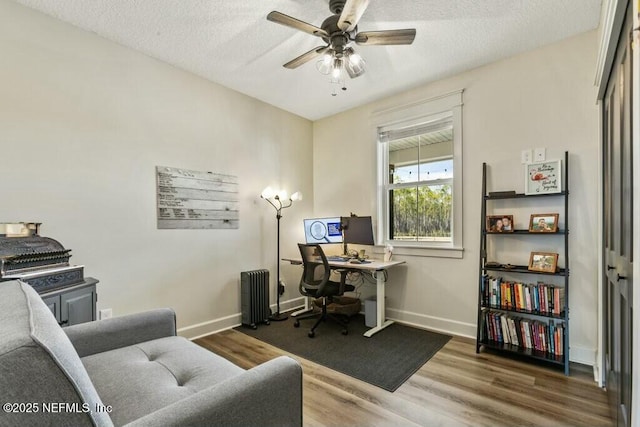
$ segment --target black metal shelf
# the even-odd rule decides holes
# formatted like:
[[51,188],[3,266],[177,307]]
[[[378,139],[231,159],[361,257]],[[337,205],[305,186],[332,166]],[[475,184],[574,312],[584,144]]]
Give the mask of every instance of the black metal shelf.
[[516,229],[518,230],[498,232],[483,230],[483,233],[487,235],[547,235],[551,236],[558,235],[563,235],[568,234],[568,230],[559,230],[556,232],[532,232],[528,230],[524,229]]
[[[500,191],[490,194],[487,188],[488,165],[483,162],[482,175],[482,186],[480,234],[477,335],[476,340],[476,352],[483,348],[512,353],[525,357],[544,361],[563,366],[565,375],[569,375],[569,268],[570,264],[569,253],[569,153],[565,152],[561,171],[564,191],[544,194],[526,194],[509,191]],[[494,307],[484,303],[489,301],[483,298],[484,281],[488,272],[502,272],[507,276],[511,274],[525,274],[561,278],[548,281],[555,283],[563,281],[564,303],[561,314],[534,312],[512,308]],[[504,313],[508,317],[513,317],[508,314],[538,317],[537,321],[551,324],[555,319],[563,323],[563,357],[531,349],[489,340],[489,333],[485,328],[484,316],[489,310]],[[529,229],[517,229],[512,231],[494,232],[487,230],[486,221],[488,209],[492,206],[489,202],[493,200],[511,200],[515,202],[498,205],[503,209],[506,204],[532,208],[536,203],[520,203],[525,200],[541,200],[538,198],[557,198],[563,207],[558,210],[564,221],[563,228],[553,232],[544,233],[529,231]],[[494,266],[487,266],[488,243],[495,244],[498,251],[506,251],[507,240],[500,238],[500,246],[493,236],[530,236],[534,235],[561,236],[563,239],[532,239],[531,241],[539,245],[544,241],[563,248],[557,251],[562,258],[565,268],[559,268],[554,272],[532,271],[528,269],[528,265],[499,264],[493,261]],[[499,259],[502,253],[492,255]]]
[[485,194],[484,197],[485,200],[497,200],[514,199],[527,198],[550,197],[568,196],[568,191],[563,191],[558,193],[551,193],[528,195],[523,193],[519,193],[510,195],[493,195]]
[[564,355],[557,355],[540,351],[534,349],[522,347],[511,344],[487,340],[483,340],[479,344],[488,348],[495,349],[526,356],[531,358],[548,362],[560,365],[564,365],[566,361]]
[[484,271],[498,271],[514,273],[523,274],[534,274],[554,276],[564,276],[569,274],[569,270],[562,268],[558,268],[556,272],[551,272],[533,271],[528,269],[528,266],[517,266],[515,265],[510,268],[502,267],[491,267],[485,266],[481,269]]
[[537,312],[519,309],[513,308],[506,308],[502,307],[483,304],[481,307],[482,310],[497,311],[509,312],[537,316],[554,319],[564,320],[565,316],[564,310],[560,315],[550,313],[542,312]]

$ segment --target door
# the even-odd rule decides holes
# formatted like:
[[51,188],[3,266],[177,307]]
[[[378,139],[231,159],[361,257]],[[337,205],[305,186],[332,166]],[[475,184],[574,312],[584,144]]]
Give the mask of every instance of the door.
[[96,299],[95,286],[88,286],[80,289],[65,293],[61,295],[61,320],[64,326],[68,326],[95,320],[95,313]]
[[633,249],[632,210],[632,124],[631,106],[632,60],[630,35],[632,19],[631,1],[625,19],[612,70],[603,102],[603,225],[604,271],[603,284],[605,349],[604,366],[606,374],[606,384],[612,415],[620,427],[631,426],[631,384],[633,293],[632,278]]

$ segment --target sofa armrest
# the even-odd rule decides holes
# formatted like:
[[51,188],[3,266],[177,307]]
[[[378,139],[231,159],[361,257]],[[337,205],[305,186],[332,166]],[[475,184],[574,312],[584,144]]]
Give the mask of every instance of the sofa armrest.
[[240,375],[231,378],[134,421],[126,426],[132,427],[153,426],[228,426],[302,426],[302,369],[298,362],[287,356],[280,356],[246,371]]
[[176,327],[175,312],[168,308],[163,308],[114,318],[84,323],[63,328],[78,353],[80,357],[111,350],[155,339],[176,335]]

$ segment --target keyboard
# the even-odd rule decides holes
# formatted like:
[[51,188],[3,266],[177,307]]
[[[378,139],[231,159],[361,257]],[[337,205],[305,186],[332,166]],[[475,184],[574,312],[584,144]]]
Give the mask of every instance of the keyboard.
[[327,260],[330,261],[337,261],[341,262],[346,261],[350,258],[348,258],[340,256],[327,256]]

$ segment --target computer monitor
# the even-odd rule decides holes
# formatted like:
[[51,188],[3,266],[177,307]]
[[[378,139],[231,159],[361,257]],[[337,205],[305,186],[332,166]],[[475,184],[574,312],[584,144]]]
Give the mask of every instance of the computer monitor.
[[307,244],[343,243],[343,238],[341,230],[341,217],[327,217],[323,218],[304,219],[304,223],[305,239]]
[[372,220],[371,216],[355,216],[353,215],[348,217],[342,217],[341,222],[342,226],[344,243],[349,244],[370,245],[374,245],[374,237],[373,233]]

